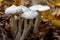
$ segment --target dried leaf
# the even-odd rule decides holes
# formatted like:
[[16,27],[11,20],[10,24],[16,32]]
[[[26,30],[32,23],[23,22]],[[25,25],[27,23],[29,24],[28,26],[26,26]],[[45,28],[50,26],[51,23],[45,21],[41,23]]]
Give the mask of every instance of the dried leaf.
[[4,0],[0,0],[0,4],[2,1]]
[[54,26],[55,25],[56,27],[60,27],[60,20],[59,20],[55,19],[57,20],[52,20]]
[[55,5],[56,6],[60,6],[60,2],[56,2]]

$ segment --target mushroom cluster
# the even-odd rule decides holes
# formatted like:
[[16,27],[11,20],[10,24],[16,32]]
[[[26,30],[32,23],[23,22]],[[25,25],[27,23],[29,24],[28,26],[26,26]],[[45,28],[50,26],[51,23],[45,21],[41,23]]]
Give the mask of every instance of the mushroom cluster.
[[[32,14],[32,18],[33,18],[35,18],[33,17],[37,15],[37,11],[45,11],[50,9],[50,7],[48,6],[38,5],[34,5],[28,8],[25,6],[20,5],[20,6],[13,5],[9,7],[5,10],[6,15],[7,14],[14,14],[19,13],[23,13],[22,16],[23,17],[27,18],[28,20],[28,17],[31,17]],[[34,13],[35,13],[35,14],[34,15]],[[31,19],[31,18],[30,18],[30,19]]]
[[[14,20],[14,16],[15,16],[15,18],[16,20],[18,17],[14,15],[17,15],[16,14],[20,15],[19,19],[20,17],[25,18],[24,22],[25,20],[24,29],[22,35],[20,39],[20,40],[24,40],[26,35],[30,29],[32,25],[30,24],[34,21],[32,19],[36,18],[36,20],[34,25],[34,29],[35,33],[36,31],[38,27],[37,27],[40,22],[39,23],[40,19],[41,16],[40,15],[41,13],[39,12],[45,11],[50,9],[50,7],[48,6],[38,5],[34,5],[28,8],[28,7],[20,5],[21,6],[17,6],[13,5],[9,7],[5,10],[6,15],[7,14],[11,14],[12,15],[11,22],[12,27],[14,28],[13,25],[16,26],[13,24],[15,24]],[[28,28],[27,20],[30,19],[29,23],[29,27]],[[21,21],[20,20],[20,22],[21,22]],[[20,27],[20,29],[21,29],[21,28]]]
[[29,8],[29,9],[40,12],[38,14],[38,16],[35,21],[34,28],[33,32],[36,33],[38,32],[38,28],[40,28],[36,26],[40,26],[39,25],[41,21],[41,12],[43,12],[51,9],[50,8],[49,6],[38,5],[34,5]]
[[5,11],[6,14],[14,14],[24,12],[30,10],[26,7],[21,5],[22,6],[11,5],[13,6],[8,7]]

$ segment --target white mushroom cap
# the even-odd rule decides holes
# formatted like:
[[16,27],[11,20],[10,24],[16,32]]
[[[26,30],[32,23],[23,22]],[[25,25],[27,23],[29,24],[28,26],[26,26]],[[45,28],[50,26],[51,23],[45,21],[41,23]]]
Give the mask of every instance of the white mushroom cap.
[[41,5],[34,5],[28,8],[32,10],[37,10],[41,7],[43,6]]
[[29,9],[33,10],[44,11],[49,10],[51,8],[48,6],[38,5],[34,5],[29,8]]
[[23,17],[27,19],[33,19],[38,16],[38,12],[34,11],[28,11],[27,13],[27,11],[23,13],[22,16]]
[[31,10],[25,6],[21,5],[19,6],[18,7],[18,12],[23,12]]
[[17,6],[13,5],[9,7],[5,10],[6,15],[7,14],[14,14],[23,12],[28,11],[30,11],[30,9],[25,6],[20,5],[22,6]]
[[14,5],[13,5],[9,7],[5,10],[5,14],[13,14],[17,13],[17,7]]

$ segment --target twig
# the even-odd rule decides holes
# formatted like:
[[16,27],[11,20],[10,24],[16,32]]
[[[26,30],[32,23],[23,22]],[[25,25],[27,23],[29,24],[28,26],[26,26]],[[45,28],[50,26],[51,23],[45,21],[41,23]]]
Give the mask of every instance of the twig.
[[6,40],[6,36],[5,36],[1,27],[0,28],[2,33],[3,39],[4,40]]
[[6,17],[8,18],[2,21],[1,22],[1,23],[6,22],[9,18],[10,20],[10,16],[8,17]]
[[3,40],[6,40],[6,37],[2,31]]
[[[49,1],[48,0],[46,0],[46,3],[53,8],[56,6],[52,5],[50,2],[52,2],[53,3],[53,1],[52,0],[49,0]],[[51,1],[49,2],[49,1]]]

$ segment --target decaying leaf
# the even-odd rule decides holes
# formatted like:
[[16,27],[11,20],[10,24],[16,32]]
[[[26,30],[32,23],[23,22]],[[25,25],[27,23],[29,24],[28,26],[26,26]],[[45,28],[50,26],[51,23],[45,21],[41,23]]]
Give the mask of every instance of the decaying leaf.
[[0,4],[2,1],[4,0],[0,0]]

